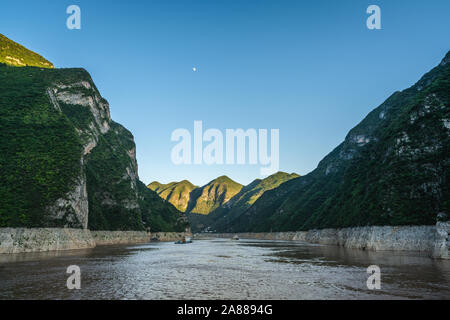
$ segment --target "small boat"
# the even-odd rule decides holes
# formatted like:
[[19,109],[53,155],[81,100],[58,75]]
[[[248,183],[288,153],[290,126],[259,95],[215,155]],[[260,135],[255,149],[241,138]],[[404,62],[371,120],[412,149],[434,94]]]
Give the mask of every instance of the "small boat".
[[236,234],[232,239],[233,240],[239,240],[239,238]]
[[175,244],[185,244],[192,243],[192,241],[190,237],[187,237],[183,236],[181,240],[175,242]]
[[150,241],[155,242],[159,242],[160,241],[158,237],[154,237],[150,239],[152,240]]

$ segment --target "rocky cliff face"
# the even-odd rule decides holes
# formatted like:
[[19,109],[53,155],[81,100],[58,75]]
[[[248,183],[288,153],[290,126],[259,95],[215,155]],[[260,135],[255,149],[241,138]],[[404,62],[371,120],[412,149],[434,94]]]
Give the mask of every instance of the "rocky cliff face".
[[59,227],[86,228],[93,230],[142,230],[149,228],[159,231],[183,231],[188,226],[184,216],[171,205],[153,194],[139,181],[136,157],[136,148],[132,134],[122,126],[111,119],[108,102],[101,96],[89,74],[84,69],[49,69],[25,67],[21,68],[0,65],[0,137],[1,145],[0,164],[2,168],[0,190],[3,196],[0,205],[0,227]]
[[65,115],[72,123],[80,140],[82,150],[80,158],[81,169],[70,191],[50,205],[47,210],[51,219],[56,221],[64,219],[67,226],[88,228],[94,230],[140,230],[144,229],[139,206],[137,185],[138,177],[135,153],[136,147],[131,133],[120,125],[112,121],[108,102],[101,97],[88,73],[79,70],[77,75],[78,81],[63,78],[51,83],[47,90],[48,98],[55,110]]
[[[82,151],[80,159],[81,167],[80,173],[75,182],[71,190],[61,198],[57,199],[53,204],[48,207],[48,211],[54,220],[58,220],[65,219],[68,224],[72,226],[86,228],[88,227],[89,200],[88,201],[86,170],[87,158],[91,152],[97,145],[101,135],[106,134],[110,129],[112,120],[110,116],[109,105],[100,95],[87,75],[85,79],[79,82],[57,82],[47,89],[48,98],[56,111],[65,114],[73,123],[82,143]],[[82,110],[88,115],[82,122],[78,117],[77,110]],[[72,214],[66,214],[70,210]]]

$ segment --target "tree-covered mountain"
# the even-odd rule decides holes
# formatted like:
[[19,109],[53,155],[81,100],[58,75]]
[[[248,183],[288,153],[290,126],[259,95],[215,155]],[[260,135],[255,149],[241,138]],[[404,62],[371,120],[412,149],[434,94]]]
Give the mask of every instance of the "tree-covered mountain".
[[[108,102],[101,96],[88,73],[82,69],[60,69],[12,66],[0,63],[0,195],[0,227],[65,227],[88,228],[94,230],[143,230],[148,226],[154,231],[183,231],[187,225],[185,217],[174,207],[160,198],[139,181],[137,170],[136,149],[132,133],[111,119]],[[9,39],[7,48],[2,45],[2,55],[15,57],[29,62],[34,55]]]
[[438,66],[426,74],[414,86],[400,92],[396,92],[377,108],[370,113],[363,121],[350,131],[344,141],[321,161],[316,169],[307,175],[287,182],[272,190],[266,192],[248,209],[228,225],[228,231],[285,231],[372,225],[427,225],[436,223],[436,217],[438,213],[450,214],[449,170],[450,164],[450,51]]
[[237,183],[225,176],[220,177],[214,180],[202,187],[196,187],[188,181],[174,182],[163,184],[155,181],[148,185],[149,188],[157,192],[159,196],[173,204],[181,211],[186,212],[192,227],[194,231],[200,231],[207,227],[217,230],[225,230],[228,223],[235,219],[255,202],[265,191],[270,190],[289,180],[299,177],[296,173],[289,174],[283,172],[279,172],[264,179],[257,179],[247,186],[243,186]]
[[226,176],[221,176],[202,187],[198,187],[186,180],[179,182],[173,182],[166,184],[162,184],[156,181],[150,183],[147,187],[156,192],[159,196],[172,204],[181,211],[187,213],[194,213],[203,215],[207,215],[215,209],[224,205],[231,199],[241,190],[243,186]]
[[27,49],[21,45],[0,34],[0,63],[2,63],[14,66],[32,66],[44,68],[54,68],[53,64],[38,54],[34,52]]
[[242,189],[243,186],[226,176],[222,176],[213,180],[203,187],[197,188],[191,192],[191,194],[187,212],[191,213],[207,215],[215,209],[225,204]]
[[190,195],[193,190],[197,188],[193,184],[186,180],[179,182],[172,182],[168,184],[161,184],[158,182],[153,182],[146,187],[156,192],[159,196],[172,204],[179,210],[182,212],[186,212],[190,199]]
[[238,218],[243,213],[255,203],[265,192],[273,189],[290,180],[301,177],[298,174],[294,173],[289,174],[284,172],[278,172],[263,179],[257,179],[248,185],[243,187],[239,193],[238,193],[223,206],[219,207],[213,211],[205,218],[190,216],[192,227],[194,231],[199,231],[205,228],[219,232],[228,232],[228,225]]
[[219,232],[227,232],[232,231],[232,227],[235,221],[262,196],[265,192],[273,189],[290,180],[301,177],[298,174],[294,173],[289,174],[284,172],[278,172],[263,179],[257,179],[248,185],[244,187],[224,205],[220,206],[213,210],[207,215],[189,213],[188,216],[191,226],[193,232],[199,232],[207,229],[208,230]]

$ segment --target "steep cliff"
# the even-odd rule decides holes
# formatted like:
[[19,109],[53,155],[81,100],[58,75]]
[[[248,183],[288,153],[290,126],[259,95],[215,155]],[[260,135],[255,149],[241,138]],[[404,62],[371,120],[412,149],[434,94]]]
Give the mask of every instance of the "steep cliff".
[[344,142],[323,159],[315,170],[306,176],[286,182],[279,187],[265,193],[243,214],[233,221],[229,231],[282,231],[305,230],[316,228],[336,228],[371,225],[435,225],[437,214],[442,213],[448,217],[450,210],[450,185],[449,181],[450,151],[450,51],[438,66],[426,74],[411,88],[393,94],[381,105],[370,113],[363,121],[350,131]]
[[144,230],[147,226],[158,231],[184,231],[188,222],[171,204],[166,203],[139,181],[137,168],[136,149],[132,134],[119,124],[111,120],[108,102],[99,93],[89,74],[84,69],[53,69],[29,67],[16,68],[0,63],[0,191],[2,195],[0,202],[0,227],[61,227],[88,228],[92,230]]

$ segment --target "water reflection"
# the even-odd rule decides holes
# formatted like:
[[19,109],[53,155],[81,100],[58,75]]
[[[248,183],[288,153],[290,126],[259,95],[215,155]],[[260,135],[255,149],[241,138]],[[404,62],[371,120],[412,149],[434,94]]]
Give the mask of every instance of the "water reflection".
[[[450,261],[434,261],[423,255],[398,252],[375,252],[345,249],[339,247],[314,245],[295,242],[273,241],[235,241],[218,239],[197,241],[188,245],[176,245],[172,243],[156,243],[134,246],[108,246],[85,250],[45,253],[10,255],[0,255],[0,299],[387,299],[419,298],[424,299],[450,299]],[[380,265],[382,273],[382,289],[378,291],[369,291],[366,286],[367,277],[366,268],[373,264]],[[71,291],[66,288],[66,267],[74,264],[80,266],[82,274],[82,289]]]

